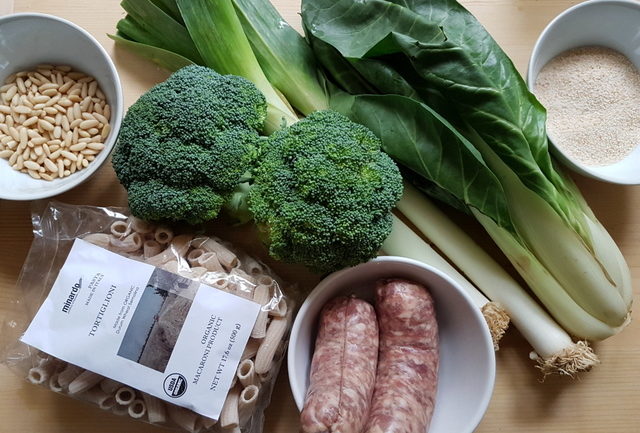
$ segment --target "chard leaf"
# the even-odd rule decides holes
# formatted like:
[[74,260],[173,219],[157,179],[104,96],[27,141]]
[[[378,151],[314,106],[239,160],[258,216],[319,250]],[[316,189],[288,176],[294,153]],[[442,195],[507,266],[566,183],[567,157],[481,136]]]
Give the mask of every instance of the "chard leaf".
[[305,29],[305,34],[313,50],[317,59],[332,78],[334,83],[338,85],[341,89],[351,94],[370,93],[375,93],[375,88],[368,83],[354,68],[350,62],[346,59],[332,46],[315,37]]
[[507,230],[513,230],[505,201],[502,187],[477,150],[441,116],[426,105],[407,97],[396,95],[350,95],[340,94],[332,97],[331,103],[332,107],[372,130],[382,141],[384,150],[397,162],[428,180],[457,199],[456,206],[461,201],[487,215]]
[[[553,168],[548,152],[545,130],[546,112],[529,91],[513,64],[473,15],[453,0],[369,0],[360,2],[351,0],[303,0],[303,19],[306,27],[312,36],[334,47],[353,64],[364,59],[376,59],[382,61],[392,55],[400,55],[426,84],[441,94],[451,111],[457,112],[459,118],[500,156],[529,188],[542,197],[569,223],[580,233],[584,233],[582,220],[569,191]],[[369,82],[380,89],[384,85],[384,81]],[[375,76],[368,75],[367,79],[376,80]]]

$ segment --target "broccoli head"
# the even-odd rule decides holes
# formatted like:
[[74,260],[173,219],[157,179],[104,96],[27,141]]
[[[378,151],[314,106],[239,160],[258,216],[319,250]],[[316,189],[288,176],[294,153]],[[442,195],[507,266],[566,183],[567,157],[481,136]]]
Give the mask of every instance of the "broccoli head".
[[119,180],[128,191],[130,209],[133,214],[147,220],[182,220],[192,223],[199,223],[216,217],[226,199],[237,185],[242,175],[251,167],[262,127],[265,121],[267,105],[264,97],[252,83],[241,77],[219,74],[209,68],[193,65],[181,69],[143,95],[129,109],[124,119],[113,157],[113,166]]
[[381,142],[370,130],[333,111],[319,111],[289,127],[274,133],[263,144],[254,173],[254,182],[249,194],[249,207],[274,259],[304,264],[317,271],[326,272],[363,262],[375,256],[392,227],[391,210],[402,194],[402,181],[398,167],[381,149]]

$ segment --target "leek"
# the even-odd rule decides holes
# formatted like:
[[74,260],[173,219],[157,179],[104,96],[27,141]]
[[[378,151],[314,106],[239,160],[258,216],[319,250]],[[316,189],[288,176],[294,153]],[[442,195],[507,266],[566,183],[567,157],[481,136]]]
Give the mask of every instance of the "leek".
[[176,70],[194,63],[192,61],[180,55],[170,51],[150,45],[130,40],[125,38],[120,35],[107,35],[119,45],[123,46],[141,56],[149,59],[164,68],[170,70]]
[[188,30],[207,66],[222,74],[231,74],[241,76],[253,82],[264,95],[268,103],[267,119],[264,131],[268,133],[278,130],[284,125],[294,124],[298,119],[296,115],[268,80],[260,66],[244,32],[231,0],[178,0],[177,3]]
[[319,69],[312,51],[304,38],[284,20],[278,12],[268,0],[233,0],[238,16],[256,57],[263,71],[273,86],[277,88],[298,111],[305,115],[309,115],[314,111],[329,109],[329,99],[327,91],[327,83]]
[[[265,123],[265,132],[270,133],[282,127],[296,122],[298,118],[293,109],[278,89],[273,86],[267,78],[253,52],[231,0],[123,0],[121,4],[128,15],[118,22],[117,29],[122,34],[112,38],[122,45],[131,49],[138,54],[172,71],[181,68],[186,61],[207,66],[222,74],[231,74],[241,76],[253,82],[265,96],[268,104],[267,119]],[[172,56],[167,52],[173,52],[177,56]]]
[[469,296],[473,302],[482,312],[490,332],[495,350],[499,350],[499,342],[509,325],[509,316],[499,304],[490,301],[456,269],[433,249],[429,244],[425,242],[397,217],[393,216],[393,231],[383,244],[382,249],[385,254],[395,256],[411,258],[432,266],[444,272],[456,282]]

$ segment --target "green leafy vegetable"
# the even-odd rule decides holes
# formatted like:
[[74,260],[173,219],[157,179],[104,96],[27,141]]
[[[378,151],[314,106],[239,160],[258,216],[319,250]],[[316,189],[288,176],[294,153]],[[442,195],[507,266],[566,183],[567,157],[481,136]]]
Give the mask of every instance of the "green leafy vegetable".
[[303,21],[320,61],[346,91],[365,86],[381,96],[359,94],[333,97],[332,106],[369,127],[381,136],[384,150],[413,173],[428,181],[427,190],[451,203],[462,204],[480,221],[527,281],[538,297],[565,328],[578,337],[600,340],[616,332],[627,322],[631,299],[629,271],[618,248],[595,218],[573,184],[554,168],[548,152],[545,130],[545,110],[531,94],[510,60],[475,18],[454,0],[366,0],[303,0]]

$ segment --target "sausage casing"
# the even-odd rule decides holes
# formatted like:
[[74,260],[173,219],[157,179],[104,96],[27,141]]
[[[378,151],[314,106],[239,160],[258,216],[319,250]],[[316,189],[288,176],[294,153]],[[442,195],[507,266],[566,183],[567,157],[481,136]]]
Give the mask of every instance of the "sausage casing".
[[315,349],[311,365],[310,382],[301,416],[301,432],[306,433],[361,433],[368,415],[375,380],[378,352],[378,325],[374,309],[369,303],[354,297],[340,297],[332,300],[324,306],[321,315]]
[[434,409],[439,361],[438,344],[438,332],[434,304],[430,294],[424,286],[405,280],[380,280],[376,286],[376,308],[380,331],[380,344],[376,383],[368,421],[364,432],[369,433],[426,433]]

